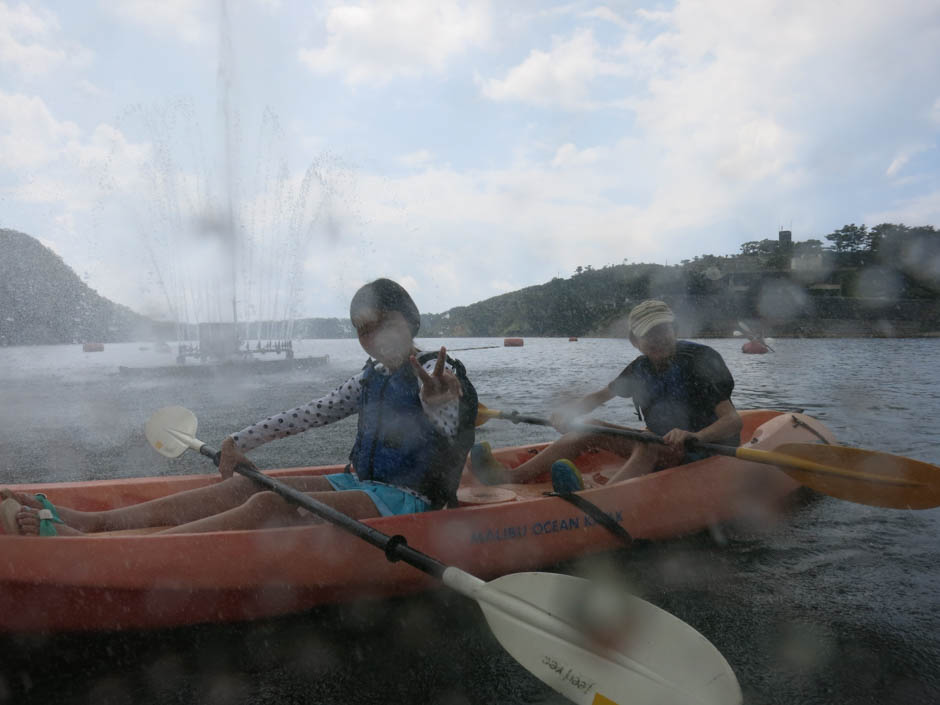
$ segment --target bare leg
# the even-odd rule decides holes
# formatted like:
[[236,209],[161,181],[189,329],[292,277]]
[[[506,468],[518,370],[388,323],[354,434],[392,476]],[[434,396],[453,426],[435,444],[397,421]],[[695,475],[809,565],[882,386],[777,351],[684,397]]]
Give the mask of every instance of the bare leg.
[[[235,476],[221,482],[126,507],[95,512],[84,512],[66,507],[56,506],[57,511],[67,526],[82,532],[98,532],[184,524],[227,511],[241,505],[253,495],[262,491],[261,487],[249,479],[239,476]],[[330,492],[333,488],[323,476],[301,476],[281,479],[285,484],[305,492]],[[26,506],[39,508],[36,500],[30,496],[10,492],[12,496]]]
[[651,444],[635,443],[626,462],[615,472],[609,476],[609,484],[620,482],[647,474],[653,470],[660,455],[659,448]]
[[[272,492],[261,492],[254,495],[241,505],[225,512],[166,530],[159,533],[194,533],[246,529],[258,529],[311,524],[311,515],[299,513],[297,507]],[[330,491],[309,493],[312,498],[329,505],[350,517],[357,519],[380,516],[379,512],[370,498],[365,492],[350,490],[340,492]]]
[[564,458],[573,460],[583,453],[592,448],[604,449],[625,457],[631,454],[634,445],[638,445],[627,439],[610,435],[575,432],[567,433],[552,443],[528,461],[512,469],[506,468],[503,483],[522,483],[530,481],[549,471],[554,462]]

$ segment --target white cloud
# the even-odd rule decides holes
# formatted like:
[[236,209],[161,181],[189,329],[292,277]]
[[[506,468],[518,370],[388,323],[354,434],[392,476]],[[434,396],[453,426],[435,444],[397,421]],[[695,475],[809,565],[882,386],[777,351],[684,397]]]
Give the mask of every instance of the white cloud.
[[454,57],[486,41],[490,30],[489,6],[487,2],[444,0],[373,0],[354,5],[341,5],[331,9],[326,20],[327,41],[323,47],[300,49],[299,60],[311,71],[320,74],[340,73],[349,84],[368,83],[383,83],[400,76],[416,76],[426,72],[441,72]]
[[[100,125],[88,135],[83,134],[73,123],[56,123],[43,105],[41,110],[33,111],[44,119],[34,121],[35,126],[46,125],[38,132],[21,131],[12,140],[20,145],[18,153],[31,155],[33,159],[19,162],[15,167],[29,171],[29,177],[22,180],[12,191],[19,202],[35,204],[53,204],[66,213],[89,211],[102,195],[102,190],[140,188],[140,167],[150,156],[150,146],[129,143],[120,131],[108,125]],[[56,220],[56,226],[68,225],[74,228],[74,220]],[[0,93],[0,113],[4,103]],[[0,148],[5,143],[0,136]]]
[[[547,162],[493,170],[459,172],[452,169],[430,168],[392,180],[374,175],[360,175],[367,233],[377,249],[372,256],[430,262],[425,277],[439,283],[449,293],[428,310],[444,310],[449,306],[505,292],[508,282],[518,283],[520,262],[535,282],[560,270],[568,273],[577,264],[603,264],[629,257],[631,261],[655,259],[654,253],[670,238],[677,236],[676,226],[698,221],[703,203],[710,207],[715,195],[706,192],[701,200],[683,204],[663,203],[645,211],[621,203],[605,194],[605,189],[626,189],[634,175],[623,173],[622,162],[642,159],[639,146],[626,141],[608,154],[598,155],[595,169],[552,169]],[[488,272],[488,277],[468,278],[458,272]],[[387,252],[382,242],[394,242],[396,246]],[[683,218],[675,214],[684,209],[689,214]],[[406,211],[395,204],[406,203]]]
[[[101,10],[129,24],[143,28],[155,36],[169,36],[188,44],[196,44],[217,39],[219,33],[220,11],[221,3],[217,0],[98,0]],[[225,6],[228,14],[232,15],[244,9],[243,5],[252,4],[271,16],[281,12],[283,3],[279,0],[244,0],[240,2],[228,2]]]
[[211,4],[203,0],[121,0],[117,3],[110,0],[100,0],[100,6],[126,22],[146,29],[155,34],[174,36],[185,43],[197,43],[218,32],[208,24],[217,18]]
[[[846,129],[864,129],[868,118],[879,115],[874,103],[892,104],[894,87],[904,84],[903,66],[938,66],[938,51],[921,7],[908,2],[886,21],[874,2],[862,8],[851,23],[837,22],[837,9],[810,3],[725,3],[715,8],[680,1],[671,12],[636,12],[637,25],[631,25],[614,53],[582,30],[557,43],[551,53],[534,52],[501,81],[485,81],[484,92],[492,98],[511,98],[539,105],[599,106],[604,82],[591,80],[603,70],[641,81],[642,91],[624,95],[619,104],[632,110],[640,138],[655,158],[641,163],[647,171],[651,190],[625,224],[632,232],[680,232],[684,229],[702,229],[763,202],[771,205],[809,187],[813,179],[823,190],[830,178],[840,178],[850,162],[835,157],[830,171],[819,158],[833,148],[859,159],[892,143],[904,131],[872,128],[864,141]],[[904,60],[859,54],[859,46],[890,46],[893,36],[908,40]],[[552,162],[556,167],[590,155],[570,144],[559,147]],[[913,154],[907,136],[908,145],[894,144],[893,176]],[[604,171],[610,166],[600,158],[593,168]],[[923,213],[930,207],[912,204],[908,209]],[[910,115],[918,116],[916,103],[910,106]]]
[[423,149],[403,155],[399,160],[403,165],[414,168],[425,165],[433,159],[433,155],[426,149]]
[[57,16],[51,11],[32,8],[23,3],[15,7],[0,1],[0,66],[11,66],[19,73],[27,77],[45,75],[66,65],[76,69],[90,65],[93,55],[89,50],[62,37]]
[[[752,18],[731,17],[730,9],[711,19],[681,3],[673,15],[670,29],[645,42],[633,37],[622,46],[627,61],[651,71],[646,94],[632,101],[639,127],[665,149],[664,156],[672,169],[698,173],[703,180],[717,177],[729,184],[746,184],[783,173],[792,162],[800,146],[800,133],[787,123],[792,114],[791,97],[782,89],[792,78],[773,64],[789,64],[800,51],[793,45],[775,46],[769,58],[766,38],[753,31]],[[779,19],[786,36],[786,16]]]
[[596,148],[590,148],[583,150],[578,150],[574,144],[570,143],[566,143],[557,149],[551,163],[552,167],[566,167],[576,165],[586,165],[594,163],[603,157],[603,150]]
[[568,40],[555,39],[549,52],[533,49],[522,63],[509,70],[504,79],[478,79],[484,96],[492,100],[503,101],[519,101],[545,107],[554,106],[576,110],[600,107],[605,102],[591,98],[591,90],[595,81],[605,77],[627,75],[627,70],[621,64],[603,59],[604,50],[599,46],[590,30],[579,30]]
[[905,149],[894,158],[886,170],[885,174],[889,177],[895,177],[907,163],[912,155],[911,151]]
[[417,296],[421,289],[419,281],[409,274],[400,274],[394,279],[400,284],[413,296]]
[[902,223],[913,226],[940,223],[940,189],[902,201],[890,208],[867,213],[862,220],[868,223],[878,224],[883,223]]
[[81,131],[74,122],[56,120],[41,97],[0,92],[0,166],[9,169],[34,168],[49,162],[57,157],[69,139],[77,137]]
[[583,12],[581,17],[597,19],[608,22],[623,28],[630,26],[622,17],[607,6],[599,6],[589,11]]
[[94,99],[100,99],[106,97],[106,92],[90,81],[86,79],[80,79],[76,85],[76,86],[81,93],[87,97]]
[[[708,191],[715,178],[737,191],[733,198],[747,198],[754,184],[776,182],[777,187],[797,188],[806,184],[805,160],[850,147],[837,144],[849,130],[880,114],[871,102],[897,103],[896,88],[912,81],[905,74],[913,64],[929,72],[940,60],[930,10],[914,0],[903,2],[887,16],[877,2],[859,3],[850,22],[839,21],[840,8],[809,1],[753,3],[742,0],[713,6],[681,1],[668,11],[637,10],[616,46],[604,46],[586,29],[575,29],[567,39],[555,38],[551,51],[534,50],[501,79],[479,79],[483,94],[493,100],[513,100],[540,106],[586,109],[615,105],[631,110],[643,139],[659,147],[658,171],[684,175],[665,188],[676,198],[695,198],[694,193],[676,193],[679,183]],[[850,158],[861,158],[896,137],[896,131],[872,128],[867,144],[854,145]],[[619,98],[609,96],[611,76],[633,79]],[[587,13],[598,19],[614,17],[605,6]],[[903,51],[891,51],[899,36],[906,38]],[[940,100],[927,110],[940,121]],[[555,159],[562,162],[571,151],[563,147]],[[910,154],[893,165],[892,174],[901,168]],[[897,143],[893,149],[895,157],[908,147]],[[915,98],[909,114],[917,116],[917,107]]]

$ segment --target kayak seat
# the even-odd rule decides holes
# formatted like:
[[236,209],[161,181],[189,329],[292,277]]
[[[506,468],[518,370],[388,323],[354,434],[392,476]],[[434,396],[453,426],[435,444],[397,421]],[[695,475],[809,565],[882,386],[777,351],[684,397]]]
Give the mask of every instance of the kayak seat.
[[517,494],[512,490],[506,487],[486,486],[468,486],[459,488],[457,492],[458,504],[462,506],[484,505],[509,502],[517,500]]

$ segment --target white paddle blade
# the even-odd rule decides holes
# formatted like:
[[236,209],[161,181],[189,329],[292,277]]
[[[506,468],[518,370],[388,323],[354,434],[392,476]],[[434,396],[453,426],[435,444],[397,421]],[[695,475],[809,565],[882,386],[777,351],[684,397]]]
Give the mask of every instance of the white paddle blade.
[[173,458],[177,457],[190,448],[194,448],[196,442],[195,435],[198,423],[195,414],[191,411],[181,406],[171,406],[160,409],[152,415],[145,425],[145,436],[153,448],[166,457]]
[[739,705],[743,700],[736,677],[724,657],[704,636],[674,616],[637,597],[595,586],[589,581],[566,575],[534,572],[506,575],[479,588],[476,596],[494,634],[509,653],[533,674],[577,705]]

